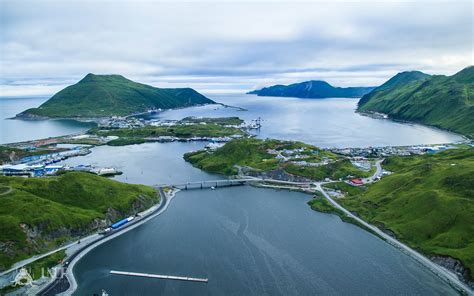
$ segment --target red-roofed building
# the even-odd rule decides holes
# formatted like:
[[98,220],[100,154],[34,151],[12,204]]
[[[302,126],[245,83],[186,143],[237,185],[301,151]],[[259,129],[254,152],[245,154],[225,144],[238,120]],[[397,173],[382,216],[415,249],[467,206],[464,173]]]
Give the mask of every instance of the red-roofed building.
[[354,179],[351,179],[350,181],[351,185],[355,186],[359,186],[364,185],[364,183],[362,179],[358,178]]

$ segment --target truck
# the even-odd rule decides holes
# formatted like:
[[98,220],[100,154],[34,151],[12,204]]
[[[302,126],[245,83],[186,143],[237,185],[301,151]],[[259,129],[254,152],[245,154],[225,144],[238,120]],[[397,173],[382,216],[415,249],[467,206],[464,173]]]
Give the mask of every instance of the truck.
[[133,220],[134,218],[135,217],[131,216],[130,217],[123,219],[111,225],[110,228],[115,229],[117,229],[122,226]]

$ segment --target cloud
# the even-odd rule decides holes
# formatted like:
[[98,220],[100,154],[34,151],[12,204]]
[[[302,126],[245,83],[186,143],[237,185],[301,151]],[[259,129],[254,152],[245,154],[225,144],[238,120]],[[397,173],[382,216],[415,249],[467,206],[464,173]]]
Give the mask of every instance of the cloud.
[[36,84],[38,93],[54,91],[57,87],[78,80],[87,73],[120,73],[130,78],[160,86],[190,86],[202,90],[245,90],[277,83],[289,83],[309,79],[323,79],[337,85],[377,85],[399,71],[416,69],[432,73],[451,74],[473,63],[473,18],[471,1],[447,2],[411,1],[383,3],[365,1],[305,2],[196,2],[116,1],[23,1],[1,0],[0,57],[0,95],[22,94],[22,87],[27,95],[33,92]]

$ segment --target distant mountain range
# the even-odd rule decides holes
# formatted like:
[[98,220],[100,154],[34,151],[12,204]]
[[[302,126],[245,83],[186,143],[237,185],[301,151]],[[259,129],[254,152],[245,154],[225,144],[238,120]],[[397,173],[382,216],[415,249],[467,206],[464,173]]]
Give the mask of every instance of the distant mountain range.
[[474,138],[474,66],[470,66],[452,76],[431,75],[416,71],[399,73],[385,83],[368,94],[364,95],[359,102],[358,111],[373,111],[387,114],[392,118],[422,123],[442,128],[466,135]]
[[259,96],[293,97],[304,98],[312,98],[316,99],[341,97],[350,98],[359,98],[373,90],[376,87],[334,87],[325,81],[314,80],[287,85],[276,85],[249,92],[247,94],[255,94]]
[[80,117],[101,117],[117,115],[120,116],[146,111],[150,109],[166,109],[198,105],[216,103],[190,88],[178,88],[172,89],[158,88],[132,81],[120,75],[101,75],[87,74],[84,78],[77,83],[67,87],[57,93],[47,101],[37,108],[29,109],[17,115],[20,118],[29,118]]

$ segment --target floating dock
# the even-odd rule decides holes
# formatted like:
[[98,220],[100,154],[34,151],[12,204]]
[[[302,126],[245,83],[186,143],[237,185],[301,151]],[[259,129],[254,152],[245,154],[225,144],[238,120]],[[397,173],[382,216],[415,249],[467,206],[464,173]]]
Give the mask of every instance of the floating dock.
[[117,271],[112,270],[111,269],[110,274],[122,275],[131,276],[141,277],[154,278],[165,279],[174,280],[187,281],[200,282],[207,283],[209,279],[205,278],[201,278],[185,277],[178,276],[160,275],[156,274],[140,273],[133,272]]

